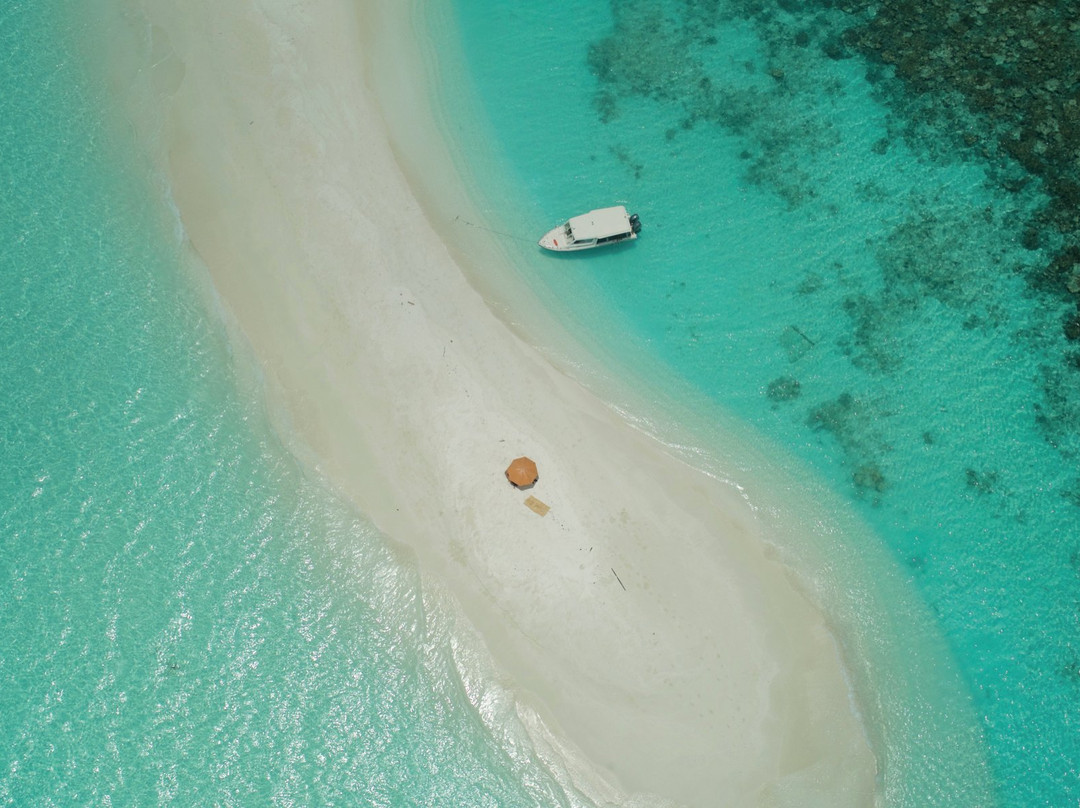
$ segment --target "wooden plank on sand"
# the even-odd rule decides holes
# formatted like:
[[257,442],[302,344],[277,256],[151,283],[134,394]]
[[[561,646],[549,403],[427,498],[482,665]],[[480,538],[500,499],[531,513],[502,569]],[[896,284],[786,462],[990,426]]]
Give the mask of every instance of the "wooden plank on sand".
[[530,509],[539,515],[542,516],[546,515],[550,509],[548,505],[531,495],[524,500],[524,504]]

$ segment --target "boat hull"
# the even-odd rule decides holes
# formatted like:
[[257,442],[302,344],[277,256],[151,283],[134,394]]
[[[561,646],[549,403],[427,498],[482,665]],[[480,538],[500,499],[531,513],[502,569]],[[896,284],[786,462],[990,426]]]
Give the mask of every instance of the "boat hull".
[[586,250],[632,240],[637,238],[637,234],[631,233],[620,238],[610,239],[601,243],[594,239],[586,241],[572,241],[565,236],[565,226],[560,226],[551,230],[540,239],[538,243],[541,248],[557,252],[564,252]]
[[538,242],[539,246],[548,250],[560,252],[578,251],[615,244],[636,239],[641,226],[637,215],[628,215],[624,206],[616,206],[609,208],[597,209],[573,218],[546,233]]

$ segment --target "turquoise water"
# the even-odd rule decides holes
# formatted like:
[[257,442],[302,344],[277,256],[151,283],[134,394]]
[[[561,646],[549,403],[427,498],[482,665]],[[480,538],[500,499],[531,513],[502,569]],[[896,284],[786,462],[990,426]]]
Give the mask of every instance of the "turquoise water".
[[[1061,327],[1074,301],[1046,294],[1037,281],[1066,237],[1038,214],[1047,204],[1042,181],[983,143],[984,131],[949,99],[916,98],[894,79],[892,67],[872,63],[845,46],[844,31],[861,20],[827,4],[586,0],[566,9],[455,0],[453,37],[441,45],[448,64],[464,53],[465,84],[444,89],[480,106],[477,120],[454,127],[462,166],[499,164],[500,173],[477,176],[476,185],[529,282],[612,361],[643,351],[720,409],[793,456],[801,472],[823,482],[870,525],[897,567],[862,571],[866,582],[891,574],[928,607],[961,676],[975,715],[956,717],[958,733],[981,732],[997,802],[1010,806],[1080,805],[1080,352]],[[914,707],[883,716],[882,755],[889,805],[967,805],[981,801],[948,779],[965,761],[948,761],[948,743],[919,734]],[[542,255],[529,241],[570,214],[622,201],[645,223],[641,240],[601,254]],[[898,649],[891,664],[914,665],[919,651]],[[924,771],[923,782],[896,782],[896,772]],[[888,671],[869,671],[868,684],[886,687]]]
[[[484,111],[486,140],[459,143],[464,164],[483,148],[504,170],[476,181],[495,201],[545,299],[612,358],[644,350],[748,429],[776,444],[866,520],[902,572],[899,585],[927,604],[948,644],[940,663],[958,666],[974,712],[975,736],[963,708],[935,722],[902,709],[885,710],[878,731],[890,805],[981,805],[963,786],[968,758],[937,759],[952,734],[983,738],[999,805],[1060,806],[1080,804],[1080,576],[1079,361],[1061,331],[1066,305],[1029,284],[1061,240],[1049,227],[1033,242],[1027,235],[1045,198],[1020,168],[939,130],[890,83],[891,72],[835,48],[851,19],[839,11],[746,3],[580,2],[566,12],[457,0],[451,28]],[[453,616],[376,530],[302,474],[235,377],[223,330],[182,268],[174,221],[151,192],[156,180],[128,161],[101,87],[86,75],[79,46],[94,31],[54,1],[7,3],[0,13],[0,301],[2,456],[0,467],[0,803],[8,805],[582,805],[530,751],[499,692],[461,674],[463,647]],[[642,240],[605,254],[561,260],[532,250],[538,233],[575,211],[623,200],[646,222]],[[893,646],[889,666],[929,666],[922,645]],[[883,690],[904,676],[873,669],[867,679]]]
[[570,805],[579,801],[564,791],[524,744],[500,693],[459,672],[477,670],[449,612],[421,587],[418,574],[368,523],[306,478],[271,433],[259,407],[239,392],[224,334],[181,266],[174,221],[150,191],[155,180],[120,158],[129,148],[81,54],[94,27],[72,18],[62,2],[15,2],[0,10],[0,305],[2,462],[0,468],[0,804],[13,806]]

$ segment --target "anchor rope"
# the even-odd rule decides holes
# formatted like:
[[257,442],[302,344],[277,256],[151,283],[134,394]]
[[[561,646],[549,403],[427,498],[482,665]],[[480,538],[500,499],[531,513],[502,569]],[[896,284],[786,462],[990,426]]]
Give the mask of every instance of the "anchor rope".
[[532,243],[532,240],[518,235],[501,231],[463,219],[459,216],[455,216],[454,221],[504,237],[524,242]]

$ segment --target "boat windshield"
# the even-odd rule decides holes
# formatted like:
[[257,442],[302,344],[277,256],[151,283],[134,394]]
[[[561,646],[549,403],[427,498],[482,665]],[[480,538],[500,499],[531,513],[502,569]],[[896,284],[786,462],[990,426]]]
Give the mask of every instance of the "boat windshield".
[[572,230],[570,225],[571,224],[567,223],[564,225],[564,229],[566,237],[572,241],[574,239]]

